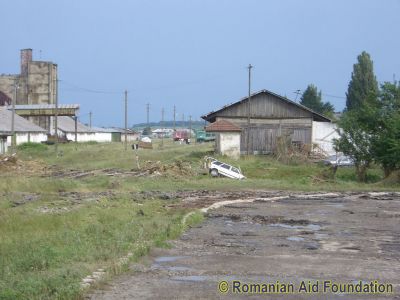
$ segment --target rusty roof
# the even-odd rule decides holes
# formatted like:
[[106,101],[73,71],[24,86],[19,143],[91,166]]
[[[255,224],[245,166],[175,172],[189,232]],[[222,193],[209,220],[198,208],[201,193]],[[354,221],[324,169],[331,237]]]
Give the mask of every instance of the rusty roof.
[[209,125],[204,129],[208,132],[241,132],[241,128],[238,126],[226,120],[221,119]]
[[4,92],[0,91],[0,106],[12,105],[11,104],[11,98],[7,96]]

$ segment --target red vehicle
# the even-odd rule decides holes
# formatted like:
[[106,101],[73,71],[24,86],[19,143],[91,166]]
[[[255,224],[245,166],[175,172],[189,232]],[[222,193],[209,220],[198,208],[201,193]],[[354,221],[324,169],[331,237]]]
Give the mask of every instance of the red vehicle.
[[187,143],[191,142],[190,141],[190,134],[188,130],[177,130],[172,134],[174,135],[172,137],[174,141],[185,141]]

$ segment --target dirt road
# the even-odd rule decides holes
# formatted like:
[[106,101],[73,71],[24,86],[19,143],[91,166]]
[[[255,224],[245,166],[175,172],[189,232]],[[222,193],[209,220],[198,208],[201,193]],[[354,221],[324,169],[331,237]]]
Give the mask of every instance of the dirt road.
[[[156,249],[140,264],[132,265],[129,273],[120,277],[110,284],[88,296],[89,299],[280,299],[400,299],[400,195],[396,193],[347,193],[320,195],[312,194],[259,192],[240,195],[243,199],[255,200],[254,202],[229,204],[219,208],[207,211],[208,217],[200,226],[188,230],[179,240],[172,242],[172,249]],[[388,289],[391,285],[394,290],[392,294],[386,295],[372,294],[355,294],[351,295],[333,292],[336,283],[341,283],[364,286],[376,280]],[[274,283],[276,288],[277,281],[288,289],[289,294],[238,294],[246,290],[246,283]],[[224,294],[218,291],[218,284],[221,280],[227,282],[228,291]],[[303,280],[306,285],[310,284],[311,293],[299,292]],[[200,199],[189,198],[182,201],[189,206]],[[290,293],[290,283],[294,288],[294,293]],[[219,195],[220,201],[227,200]],[[228,200],[236,200],[231,195]]]

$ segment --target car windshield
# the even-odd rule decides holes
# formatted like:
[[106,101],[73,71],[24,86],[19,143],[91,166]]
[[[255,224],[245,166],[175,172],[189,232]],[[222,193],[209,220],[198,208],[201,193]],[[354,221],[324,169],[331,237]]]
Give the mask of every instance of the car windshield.
[[231,170],[232,171],[239,174],[240,173],[238,169],[234,167],[232,167]]
[[218,166],[222,164],[222,162],[216,161],[212,162],[212,163]]

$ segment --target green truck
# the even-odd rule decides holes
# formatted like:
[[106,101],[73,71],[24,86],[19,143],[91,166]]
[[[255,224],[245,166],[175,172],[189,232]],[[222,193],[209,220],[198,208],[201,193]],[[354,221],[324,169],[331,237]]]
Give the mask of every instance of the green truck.
[[215,135],[214,133],[210,133],[203,130],[197,130],[196,133],[196,142],[200,143],[204,142],[208,142],[215,141]]

